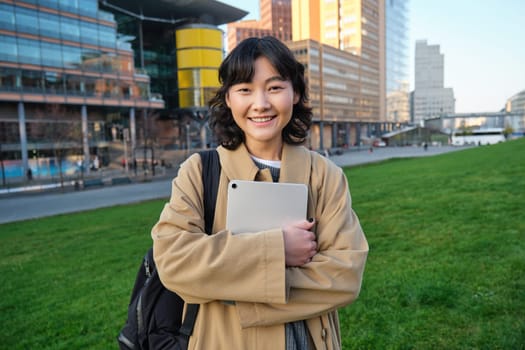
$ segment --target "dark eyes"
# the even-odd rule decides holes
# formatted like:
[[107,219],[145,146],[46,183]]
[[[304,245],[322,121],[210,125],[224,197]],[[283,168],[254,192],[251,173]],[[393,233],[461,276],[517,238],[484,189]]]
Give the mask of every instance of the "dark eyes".
[[[272,85],[267,88],[268,91],[273,92],[279,91],[284,89],[284,87],[280,85]],[[242,93],[249,93],[253,90],[247,87],[239,87],[235,89],[234,90],[234,91]]]

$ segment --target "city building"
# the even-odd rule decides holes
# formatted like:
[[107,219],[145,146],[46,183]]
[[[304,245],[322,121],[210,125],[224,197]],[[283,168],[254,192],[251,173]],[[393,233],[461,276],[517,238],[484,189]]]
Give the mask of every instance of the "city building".
[[[305,64],[306,73],[309,78],[310,99],[314,113],[314,123],[311,136],[311,146],[317,148],[336,148],[356,144],[396,128],[409,121],[408,54],[408,31],[407,22],[408,0],[363,0],[355,1],[333,0],[292,0],[284,1],[260,0],[261,20],[240,21],[228,25],[228,48],[234,47],[241,39],[251,36],[275,35],[291,47],[301,62]],[[283,11],[289,7],[291,15],[286,15]],[[285,31],[291,27],[290,35]],[[291,24],[286,24],[289,16]],[[292,40],[287,41],[289,35]]]
[[441,53],[439,45],[428,45],[427,40],[417,40],[415,48],[415,84],[413,96],[413,123],[420,123],[427,119],[446,114],[451,114],[455,112],[455,102],[453,88],[444,88],[444,54]]
[[[377,134],[386,126],[382,124],[386,113],[384,39],[384,28],[378,24],[384,22],[384,1],[367,0],[352,2],[338,0],[326,2],[319,0],[282,0],[278,1],[261,0],[261,21],[242,21],[228,25],[228,47],[233,47],[241,40],[250,36],[272,35],[281,39],[293,50],[300,61],[305,64],[306,74],[309,79],[310,99],[314,113],[314,123],[310,141],[313,148],[327,149],[344,147],[359,143],[372,134]],[[356,125],[359,121],[364,127]]]
[[[203,114],[206,99],[218,84],[216,69],[223,57],[222,33],[216,26],[244,17],[246,12],[213,0],[170,3],[164,1],[132,2],[121,0],[108,1],[86,0],[67,1],[57,0],[0,0],[0,159],[3,178],[20,178],[31,172],[33,178],[81,174],[115,163],[127,166],[141,160],[145,169],[154,163],[154,149],[160,147],[163,129],[186,130],[184,146],[189,147],[191,130],[199,138],[201,131],[198,127],[192,130],[195,120],[198,124],[207,117]],[[180,132],[176,137],[180,144]],[[140,30],[127,32],[131,28]],[[184,112],[190,116],[183,118]]]
[[410,125],[381,135],[381,139],[384,143],[385,146],[394,146],[398,147],[407,146],[422,146],[426,149],[429,145],[433,145],[437,146],[446,145],[449,143],[449,135],[439,130],[429,128],[418,125]]
[[236,46],[241,41],[247,38],[252,37],[274,36],[284,42],[292,40],[291,19],[291,0],[260,0],[260,20],[250,20],[228,23],[227,28],[227,49],[230,50]]
[[503,110],[496,112],[462,113],[453,113],[440,115],[433,118],[425,119],[425,126],[435,130],[438,130],[450,135],[459,132],[470,132],[474,130],[493,129],[499,129],[504,131],[507,136],[523,136],[525,133],[525,113],[521,112],[508,112]]
[[[111,13],[100,11],[96,0],[81,0],[73,2],[42,0],[0,0],[0,140],[3,175],[16,177],[31,172],[34,177],[67,173],[80,169],[87,171],[92,167],[109,163],[108,143],[116,138],[122,129],[116,130],[122,112],[129,115],[128,125],[135,126],[134,113],[139,110],[155,110],[164,107],[164,100],[151,94],[149,76],[134,68],[132,47],[125,38],[118,36],[114,17]],[[130,136],[135,143],[135,133]]]
[[358,144],[386,130],[386,126],[378,120],[378,105],[373,101],[377,94],[377,81],[369,76],[375,74],[362,69],[361,60],[359,56],[313,40],[301,40],[287,43],[298,60],[306,66],[305,72],[310,103],[313,109],[314,121],[311,132],[310,147],[314,149],[323,149],[342,148]]
[[525,115],[525,90],[522,90],[522,91],[514,95],[508,99],[505,106],[505,110],[508,112],[517,113],[521,113]]
[[126,0],[106,0],[100,1],[102,8],[115,14],[119,33],[135,39],[130,41],[135,54],[135,64],[146,72],[151,77],[151,88],[162,95],[166,103],[166,107],[147,120],[153,120],[153,124],[147,128],[148,138],[154,146],[147,149],[157,149],[157,158],[175,158],[181,152],[163,155],[165,150],[186,150],[182,157],[192,148],[202,148],[211,143],[209,131],[207,127],[208,110],[207,103],[219,85],[218,78],[218,68],[224,56],[223,33],[217,26],[241,19],[248,13],[219,1],[209,0],[197,0],[176,2],[156,1],[130,2]]
[[386,64],[386,120],[395,123],[408,123],[410,120],[409,95],[409,56],[408,51],[409,47],[408,32],[408,0],[386,0],[385,6]]
[[[299,0],[292,0],[292,37],[294,41],[298,41],[311,39],[318,42],[324,47],[332,47],[338,50],[349,54],[347,58],[332,66],[333,71],[332,78],[341,73],[337,80],[341,82],[341,77],[347,77],[347,86],[353,89],[340,91],[356,109],[356,113],[344,114],[342,119],[334,119],[332,114],[327,111],[320,115],[314,114],[314,121],[318,119],[320,123],[321,129],[328,127],[328,132],[335,135],[346,129],[343,123],[357,120],[367,125],[366,134],[360,135],[365,129],[358,127],[355,138],[350,137],[349,141],[345,145],[359,144],[363,137],[378,135],[383,132],[386,113],[386,95],[385,86],[386,82],[385,67],[385,12],[384,1],[369,0],[351,1],[336,0],[332,1],[312,0],[303,1]],[[322,79],[319,98],[323,101],[317,102],[314,93],[312,97],[312,104],[319,103],[322,109],[331,108],[335,109],[341,107],[338,103],[332,103],[329,96],[323,94],[334,89],[329,86],[337,83],[328,77]],[[348,75],[343,74],[345,64],[355,64],[352,74]],[[326,138],[321,138],[320,148],[329,148],[331,144],[325,145]],[[341,147],[339,141],[331,147]],[[328,70],[322,67],[325,76]],[[307,70],[313,69],[307,65]]]

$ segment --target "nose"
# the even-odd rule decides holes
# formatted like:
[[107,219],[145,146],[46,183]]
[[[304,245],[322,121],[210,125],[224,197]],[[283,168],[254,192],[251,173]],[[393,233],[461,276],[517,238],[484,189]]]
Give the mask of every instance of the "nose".
[[267,94],[263,91],[258,91],[252,96],[254,96],[253,105],[252,103],[252,108],[257,111],[262,111],[266,110],[270,108],[270,105]]

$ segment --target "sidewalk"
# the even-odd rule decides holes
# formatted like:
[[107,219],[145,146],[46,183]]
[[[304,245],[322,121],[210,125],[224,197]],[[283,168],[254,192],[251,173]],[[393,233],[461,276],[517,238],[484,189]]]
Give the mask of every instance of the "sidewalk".
[[[157,176],[150,182],[137,182],[130,184],[101,186],[95,189],[77,191],[71,190],[64,192],[46,192],[12,195],[5,197],[0,197],[0,224],[5,223],[88,210],[161,198],[169,198],[171,191],[171,177],[169,173],[164,176]],[[420,147],[396,147],[374,148],[372,153],[367,148],[360,151],[350,151],[340,155],[331,156],[330,159],[340,166],[350,166],[383,161],[388,159],[430,156],[465,149],[448,146],[441,147],[429,147],[427,151]]]
[[424,147],[408,146],[406,147],[384,147],[374,148],[371,153],[367,147],[363,147],[361,151],[355,151],[347,152],[341,155],[334,155],[329,158],[340,166],[352,166],[362,164],[379,162],[390,159],[397,158],[409,158],[431,156],[466,149],[466,147],[440,146],[441,147],[428,147],[425,152]]

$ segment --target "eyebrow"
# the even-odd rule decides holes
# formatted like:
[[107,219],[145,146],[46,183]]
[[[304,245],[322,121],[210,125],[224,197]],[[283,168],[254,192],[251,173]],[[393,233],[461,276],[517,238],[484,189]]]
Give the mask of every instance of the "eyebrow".
[[275,81],[286,81],[288,80],[280,76],[273,76],[269,78],[264,82],[269,83]]
[[[265,80],[265,84],[267,84],[275,81],[284,82],[289,80],[282,77],[283,76],[275,75],[277,76],[273,76]],[[251,81],[244,81],[235,83],[230,86],[241,84],[248,84],[252,83],[253,80],[249,80]]]

